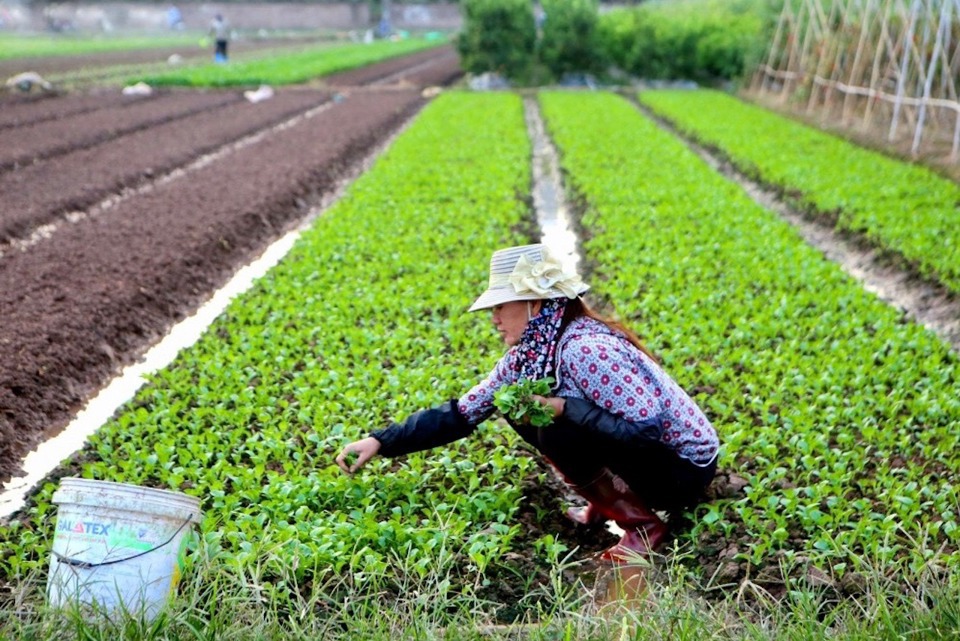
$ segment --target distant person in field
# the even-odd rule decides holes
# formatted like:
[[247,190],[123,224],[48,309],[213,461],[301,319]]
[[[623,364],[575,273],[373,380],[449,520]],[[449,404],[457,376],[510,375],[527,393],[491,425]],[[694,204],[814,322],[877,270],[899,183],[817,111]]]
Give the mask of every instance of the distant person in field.
[[175,5],[170,5],[167,10],[167,19],[168,25],[171,30],[183,30],[185,26],[183,20],[182,14],[179,8]]
[[653,509],[675,514],[698,503],[716,472],[719,441],[713,426],[691,397],[667,374],[634,333],[617,323],[603,318],[589,308],[580,296],[588,289],[575,271],[564,267],[545,245],[529,245],[499,250],[492,255],[488,289],[472,304],[470,311],[491,309],[491,320],[509,349],[487,377],[458,399],[413,414],[403,421],[372,432],[367,438],[348,444],[336,458],[337,464],[350,475],[378,454],[393,457],[446,444],[469,435],[495,411],[494,392],[521,379],[555,379],[549,397],[533,396],[553,417],[552,423],[542,427],[508,420],[515,431],[538,451],[559,471],[569,485],[589,503],[583,508],[571,508],[566,514],[577,523],[592,526],[614,520],[625,532],[620,541],[602,554],[600,559],[614,564],[651,553],[667,538],[668,526]]
[[209,33],[215,42],[215,62],[227,62],[228,58],[228,47],[230,30],[228,22],[218,12],[211,22]]

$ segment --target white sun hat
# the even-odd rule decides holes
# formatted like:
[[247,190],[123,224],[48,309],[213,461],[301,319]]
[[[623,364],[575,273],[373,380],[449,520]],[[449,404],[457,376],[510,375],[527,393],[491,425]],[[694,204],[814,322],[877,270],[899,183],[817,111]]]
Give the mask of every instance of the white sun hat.
[[548,246],[541,244],[535,244],[500,249],[491,256],[488,288],[474,302],[469,311],[486,309],[512,301],[537,300],[564,297],[573,299],[590,289],[582,281],[576,270],[564,264]]

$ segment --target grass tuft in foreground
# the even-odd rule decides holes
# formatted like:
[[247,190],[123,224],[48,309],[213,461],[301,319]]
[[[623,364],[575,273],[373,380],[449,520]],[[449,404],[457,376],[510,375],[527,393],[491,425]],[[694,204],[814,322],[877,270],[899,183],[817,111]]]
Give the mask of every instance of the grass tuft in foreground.
[[[483,577],[474,574],[465,582],[451,550],[439,550],[429,574],[423,576],[400,555],[392,557],[386,575],[352,575],[316,568],[312,582],[293,591],[276,591],[275,581],[297,583],[298,579],[287,558],[265,543],[260,553],[261,565],[241,566],[212,559],[198,560],[188,570],[177,594],[152,622],[129,614],[108,616],[50,609],[43,604],[42,582],[24,582],[0,610],[0,638],[29,641],[215,639],[304,639],[390,641],[397,639],[507,639],[526,640],[731,639],[745,640],[830,638],[840,641],[887,639],[950,639],[960,633],[960,582],[954,577],[929,577],[923,582],[907,589],[895,579],[876,573],[863,584],[859,596],[838,600],[830,590],[803,582],[792,584],[778,601],[755,584],[744,582],[735,598],[713,601],[703,597],[703,586],[686,574],[680,557],[645,570],[644,588],[620,602],[597,604],[585,584],[568,580],[577,566],[556,558],[551,571],[553,581],[528,597],[551,607],[530,608],[526,619],[507,625],[497,623],[495,605],[477,596]],[[270,569],[287,568],[269,582],[264,574]],[[400,584],[384,580],[385,576],[400,577]],[[203,548],[194,558],[205,559]]]

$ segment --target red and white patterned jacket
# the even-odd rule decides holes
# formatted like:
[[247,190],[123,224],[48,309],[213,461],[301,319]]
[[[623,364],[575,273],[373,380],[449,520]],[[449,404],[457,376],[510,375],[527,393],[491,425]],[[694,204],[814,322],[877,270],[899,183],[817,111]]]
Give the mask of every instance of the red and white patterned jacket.
[[[554,372],[556,397],[587,399],[598,407],[623,420],[618,424],[626,426],[622,438],[629,438],[632,428],[637,437],[649,435],[649,427],[657,426],[661,442],[695,464],[706,467],[716,456],[719,445],[717,433],[702,411],[680,386],[657,364],[622,335],[601,322],[588,317],[579,317],[570,323],[559,340]],[[516,348],[512,348],[500,360],[488,376],[458,400],[457,409],[470,425],[475,426],[490,417],[495,410],[493,400],[495,391],[502,386],[516,382],[518,374],[513,364],[517,357]]]

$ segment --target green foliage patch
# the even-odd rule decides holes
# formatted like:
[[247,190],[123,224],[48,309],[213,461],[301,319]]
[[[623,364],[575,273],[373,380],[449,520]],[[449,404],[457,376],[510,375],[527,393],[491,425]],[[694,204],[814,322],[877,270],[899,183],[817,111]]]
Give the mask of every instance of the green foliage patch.
[[929,169],[884,156],[753,105],[749,105],[721,92],[707,91],[686,92],[658,91],[642,93],[640,101],[675,124],[682,132],[711,147],[717,148],[745,173],[782,191],[796,206],[836,221],[838,230],[857,233],[879,247],[902,256],[923,275],[939,281],[954,292],[960,292],[960,185],[941,177]]
[[600,26],[607,53],[619,67],[632,74],[649,79],[685,79],[708,81],[740,78],[748,64],[759,56],[768,34],[774,2],[767,0],[662,0],[647,2],[635,8],[612,11],[602,16]]
[[145,75],[129,78],[128,82],[144,82],[153,86],[181,85],[199,87],[253,86],[262,84],[277,85],[301,83],[318,77],[363,66],[394,57],[441,45],[442,41],[414,38],[398,41],[378,41],[371,44],[347,44],[335,46],[326,45],[300,52],[242,61],[232,61],[226,64],[213,63],[152,75]]
[[532,398],[532,395],[549,396],[554,382],[552,377],[537,380],[523,379],[514,384],[503,386],[494,393],[494,403],[498,410],[506,417],[517,422],[527,422],[535,426],[546,426],[553,422],[554,416],[551,410]]
[[596,0],[544,0],[543,7],[546,17],[542,29],[542,34],[538,44],[538,56],[542,64],[558,79],[569,73],[587,73],[600,74],[606,72],[607,60],[598,29],[598,8]]
[[532,5],[524,0],[465,0],[462,4],[464,27],[456,41],[464,70],[471,73],[497,72],[511,78],[524,78],[531,72],[535,54],[536,32]]
[[[516,451],[513,432],[482,429],[473,439],[402,461],[378,459],[350,478],[340,472],[332,459],[345,443],[413,412],[459,396],[494,365],[502,349],[488,324],[465,312],[476,292],[485,285],[488,256],[495,248],[524,242],[509,231],[528,211],[520,198],[530,184],[529,153],[520,98],[515,96],[446,94],[430,105],[374,166],[301,239],[284,261],[233,303],[197,344],[179,355],[173,365],[157,374],[93,439],[70,470],[85,477],[184,491],[203,499],[202,537],[211,563],[257,571],[266,598],[281,598],[315,575],[349,576],[359,591],[370,577],[383,576],[396,554],[421,579],[430,573],[440,549],[456,555],[463,571],[481,571],[509,549],[518,527],[510,521],[522,491],[516,481],[532,471],[532,460]],[[0,529],[0,575],[13,582],[46,569],[55,511],[50,499],[56,483],[47,483],[18,519]]]
[[57,36],[21,36],[9,34],[0,34],[0,59],[59,56],[179,46],[197,47],[196,35],[169,35],[126,37],[98,37],[65,35]]
[[[613,95],[546,93],[540,96],[548,126],[560,150],[571,187],[587,203],[583,224],[592,233],[585,249],[597,266],[592,283],[663,359],[665,366],[705,409],[721,436],[720,470],[740,474],[747,480],[743,495],[699,506],[686,538],[701,555],[709,577],[730,559],[748,565],[750,578],[779,575],[779,568],[811,562],[838,576],[852,571],[904,578],[960,563],[960,430],[960,362],[944,343],[869,293],[804,242],[789,225],[753,202],[740,188],[714,172],[679,141],[656,126],[627,101]],[[718,121],[717,111],[699,107]]]

